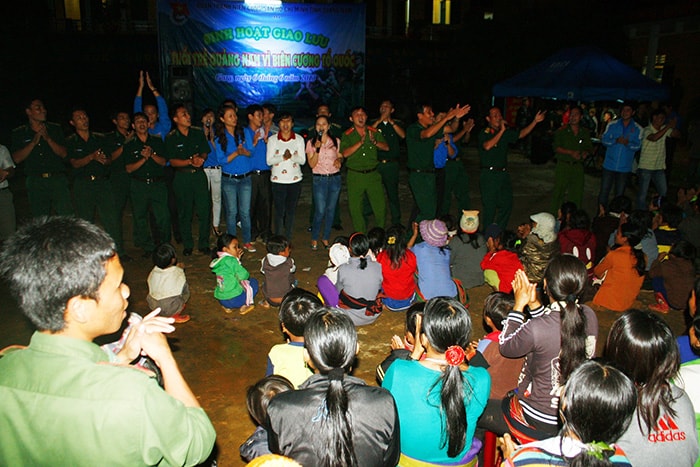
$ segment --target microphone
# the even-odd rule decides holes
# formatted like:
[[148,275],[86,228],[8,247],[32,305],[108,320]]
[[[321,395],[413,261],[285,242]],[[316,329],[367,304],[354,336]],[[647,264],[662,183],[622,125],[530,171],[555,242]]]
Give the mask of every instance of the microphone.
[[[323,130],[319,130],[318,133],[317,141],[320,142],[321,142],[321,139],[324,133],[324,131]],[[319,153],[320,151],[320,145],[316,147],[316,153]]]

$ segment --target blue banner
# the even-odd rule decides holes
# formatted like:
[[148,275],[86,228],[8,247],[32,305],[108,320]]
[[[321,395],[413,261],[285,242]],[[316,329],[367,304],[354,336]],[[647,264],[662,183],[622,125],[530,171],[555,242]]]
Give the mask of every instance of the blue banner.
[[365,6],[361,4],[306,4],[284,3],[280,6],[250,6],[240,1],[212,0],[186,1],[158,0],[158,31],[163,82],[168,84],[170,101],[189,101],[198,112],[207,107],[216,109],[225,98],[232,98],[241,109],[251,104],[271,103],[296,115],[314,115],[316,106],[321,102],[329,104],[336,118],[345,119],[352,107],[364,102],[365,56]]

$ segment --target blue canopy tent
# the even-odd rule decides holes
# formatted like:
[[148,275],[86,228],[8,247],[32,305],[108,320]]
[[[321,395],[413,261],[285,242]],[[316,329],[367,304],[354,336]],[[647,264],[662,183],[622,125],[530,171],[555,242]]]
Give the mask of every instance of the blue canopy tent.
[[562,50],[529,69],[499,83],[493,86],[494,97],[525,96],[575,101],[600,101],[629,100],[644,101],[667,100],[669,95],[668,88],[656,82],[595,47],[576,47]]

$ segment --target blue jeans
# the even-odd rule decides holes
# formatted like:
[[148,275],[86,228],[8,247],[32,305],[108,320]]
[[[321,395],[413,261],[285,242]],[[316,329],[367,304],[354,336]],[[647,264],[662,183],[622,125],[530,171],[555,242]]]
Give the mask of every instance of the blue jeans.
[[603,206],[607,209],[610,193],[614,185],[615,188],[614,193],[614,197],[616,197],[624,194],[627,180],[629,173],[625,172],[619,172],[608,170],[604,168],[602,169],[601,186],[598,199],[599,204]]
[[271,183],[274,211],[274,231],[275,235],[284,235],[289,240],[291,240],[295,215],[296,208],[301,191],[301,182],[287,184],[275,183]]
[[650,184],[653,181],[655,188],[660,196],[665,197],[667,193],[667,183],[664,169],[657,170],[641,169],[637,169],[637,174],[639,186],[639,190],[637,196],[637,208],[646,210],[648,207],[646,202],[646,198]]
[[252,190],[252,180],[250,176],[240,179],[230,178],[224,175],[222,178],[222,195],[224,200],[227,229],[228,233],[235,235],[237,220],[241,220],[242,242],[244,244],[251,242],[251,223],[250,210]]
[[323,220],[323,234],[321,238],[325,241],[329,239],[337,202],[341,188],[341,177],[339,173],[337,175],[331,176],[325,176],[313,175],[313,181],[312,190],[314,206],[314,214],[311,235],[312,240],[318,240]]

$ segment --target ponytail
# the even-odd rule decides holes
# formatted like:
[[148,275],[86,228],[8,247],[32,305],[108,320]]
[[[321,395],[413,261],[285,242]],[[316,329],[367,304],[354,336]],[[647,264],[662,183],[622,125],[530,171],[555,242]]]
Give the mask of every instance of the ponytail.
[[325,309],[311,315],[306,324],[304,331],[305,345],[314,367],[323,375],[327,375],[328,385],[325,402],[325,413],[320,413],[321,427],[317,434],[320,450],[319,454],[320,460],[319,465],[334,467],[353,467],[358,464],[354,452],[353,433],[347,393],[343,385],[344,376],[354,361],[357,348],[357,333],[353,324],[349,317],[341,312]]
[[464,403],[465,387],[465,381],[461,370],[459,366],[448,365],[443,372],[442,378],[441,401],[443,414],[444,413],[446,422],[445,439],[442,446],[447,445],[448,449],[447,453],[449,457],[456,457],[465,447],[467,424],[466,411]]
[[548,295],[558,302],[551,307],[558,307],[560,314],[560,351],[559,355],[560,375],[560,385],[564,384],[572,372],[587,359],[586,350],[586,333],[587,325],[586,318],[578,302],[587,281],[587,275],[586,268],[582,261],[573,255],[565,254],[556,257],[550,262],[545,271],[545,278]]
[[326,404],[327,416],[323,421],[325,428],[324,448],[322,454],[321,465],[332,467],[347,467],[357,465],[354,450],[351,427],[351,420],[348,410],[348,397],[343,385],[344,370],[340,368],[335,368],[328,373],[329,384],[326,394]]

